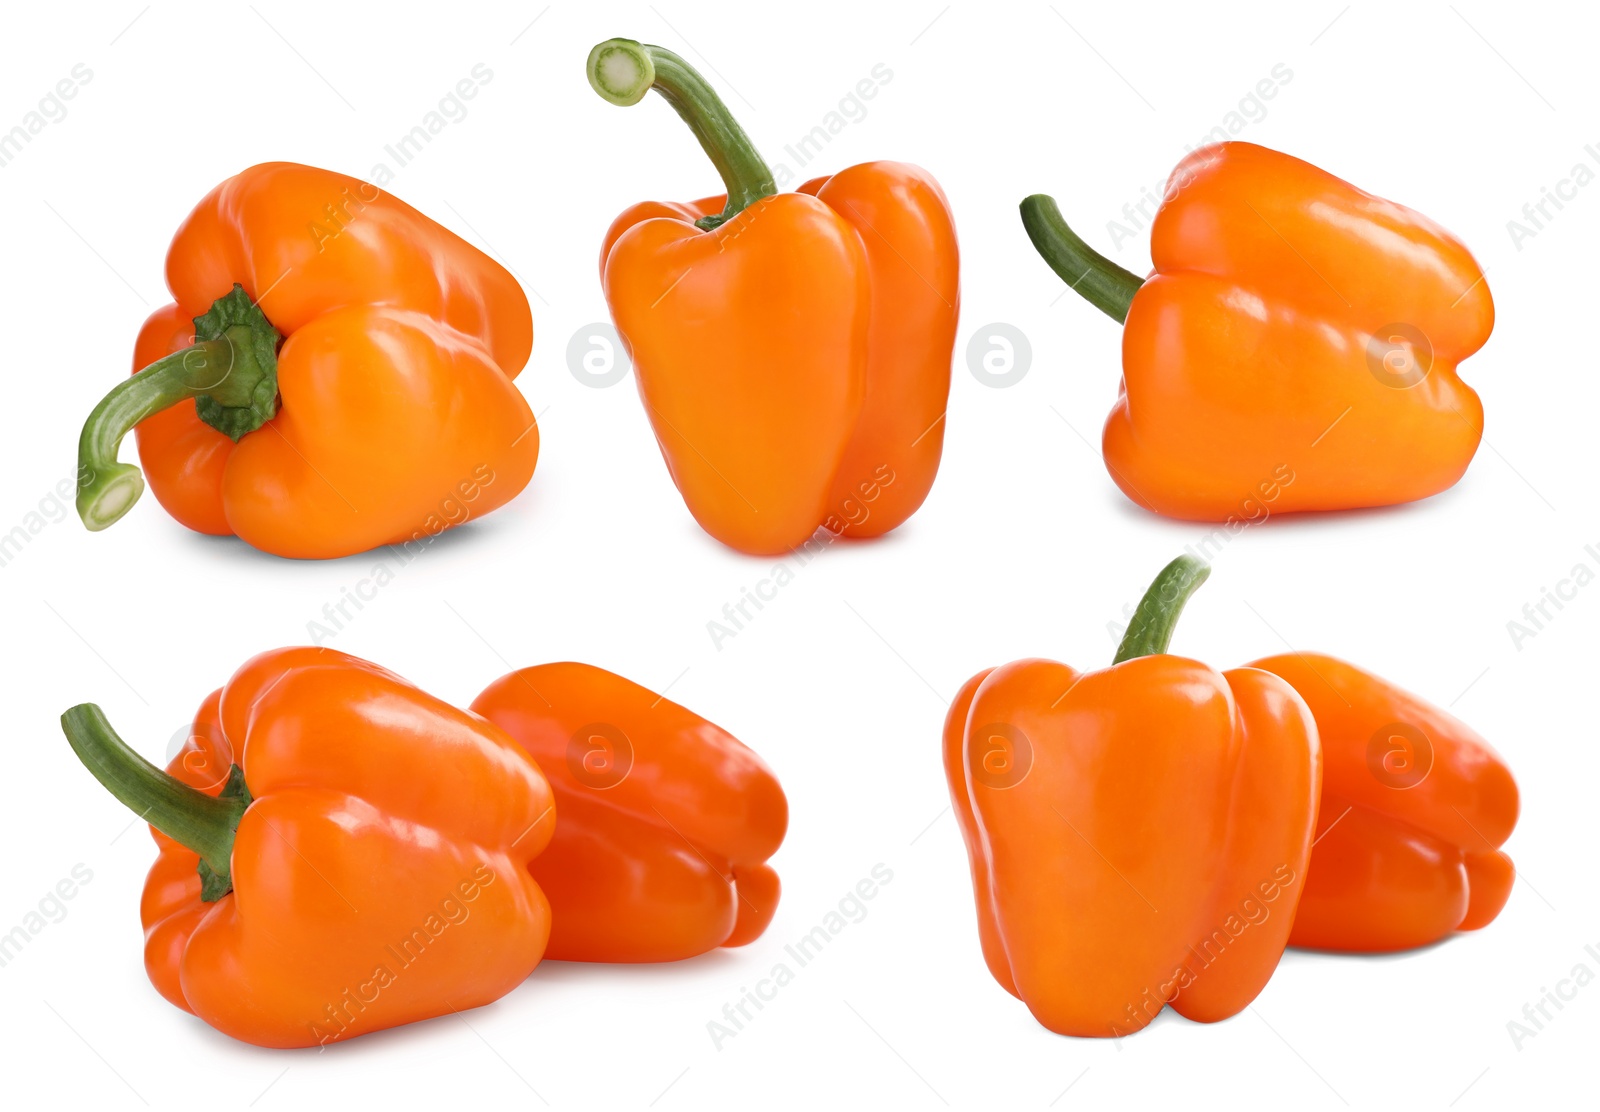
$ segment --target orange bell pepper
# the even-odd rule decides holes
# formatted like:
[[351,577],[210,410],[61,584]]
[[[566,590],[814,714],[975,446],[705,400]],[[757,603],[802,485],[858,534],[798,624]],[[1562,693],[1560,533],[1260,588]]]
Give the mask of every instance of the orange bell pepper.
[[264,1047],[309,1047],[490,1003],[520,984],[540,961],[550,929],[550,908],[527,867],[550,839],[554,818],[550,786],[520,748],[498,728],[422,692],[386,670],[330,649],[290,648],[257,655],[202,705],[190,737],[164,774],[123,743],[94,704],[76,706],[62,716],[63,729],[81,760],[110,792],[153,825],[160,853],[148,876],[141,907],[147,974],[162,996],[228,1035]]
[[78,512],[90,530],[102,530],[126,514],[145,488],[139,469],[115,459],[123,436],[137,425],[139,456],[158,501],[182,524],[201,533],[238,536],[259,549],[288,557],[335,558],[386,544],[419,541],[505,504],[528,484],[538,455],[538,437],[530,407],[511,381],[530,357],[532,314],[519,284],[494,261],[403,202],[358,179],[288,162],[254,166],[221,184],[203,199],[174,236],[165,268],[174,303],[155,310],[138,335],[133,377],[114,388],[89,416],[80,438]]
[[685,204],[647,202],[628,209],[610,226],[600,254],[601,278],[615,324],[635,363],[637,384],[670,474],[697,522],[712,536],[743,553],[772,554],[790,550],[821,529],[854,537],[880,536],[904,522],[924,502],[939,467],[960,294],[957,239],[947,201],[934,179],[921,168],[898,162],[867,162],[779,194],[768,167],[715,92],[682,58],[660,47],[614,38],[595,47],[587,62],[590,84],[615,105],[634,105],[654,87],[688,123],[723,178],[728,194]]
[[1510,770],[1484,739],[1452,715],[1360,668],[1321,654],[1297,653],[1266,658],[1250,665],[1279,675],[1301,693],[1316,719],[1326,759],[1317,835],[1291,945],[1338,951],[1393,951],[1427,945],[1455,931],[1480,929],[1497,916],[1507,900],[1516,875],[1511,859],[1499,849],[1516,826],[1520,796]]
[[1056,273],[1094,305],[1125,325],[1122,390],[1103,431],[1103,456],[1112,478],[1131,500],[1158,513],[1184,519],[1249,523],[1269,513],[1346,509],[1408,502],[1444,491],[1461,477],[1478,447],[1484,422],[1480,400],[1456,375],[1456,365],[1487,342],[1495,314],[1482,269],[1464,245],[1425,216],[1367,193],[1289,155],[1248,143],[1228,142],[1195,150],[1175,168],[1151,230],[1152,276],[1144,281],[1095,252],[1068,228],[1051,197],[1035,194],[1022,202],[1022,220],[1035,246]]
[[1258,995],[1281,958],[1302,892],[1316,815],[1322,763],[1315,725],[1304,701],[1280,678],[1252,667],[1223,672],[1165,652],[1179,611],[1210,569],[1187,555],[1164,568],[1141,601],[1110,669],[1084,673],[1050,660],[1020,660],[973,676],[958,693],[944,726],[943,763],[971,866],[983,953],[992,975],[1053,1032],[1081,1036],[1121,1036],[1145,1027],[1167,1003],[1189,1019],[1210,1023],[1238,1013]]
[[655,962],[680,960],[723,946],[741,946],[756,939],[772,920],[780,895],[779,878],[767,861],[781,844],[787,827],[787,803],[777,780],[757,755],[723,730],[648,689],[598,667],[568,662],[525,668],[496,680],[472,703],[472,709],[509,733],[534,757],[548,778],[561,817],[547,850],[529,862],[533,877],[549,897],[554,918],[547,954],[551,959],[599,962]]

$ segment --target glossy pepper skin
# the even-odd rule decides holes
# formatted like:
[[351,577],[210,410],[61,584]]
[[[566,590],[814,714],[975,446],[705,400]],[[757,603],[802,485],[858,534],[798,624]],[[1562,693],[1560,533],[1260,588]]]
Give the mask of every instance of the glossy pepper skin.
[[1367,952],[1404,950],[1433,943],[1454,931],[1480,929],[1496,917],[1507,900],[1516,875],[1511,859],[1499,849],[1514,829],[1519,813],[1519,793],[1509,768],[1484,739],[1454,716],[1362,669],[1323,654],[1300,653],[1265,658],[1251,665],[1279,675],[1304,697],[1317,722],[1326,760],[1318,835],[1290,944],[1315,949]]
[[767,862],[784,839],[788,805],[776,778],[758,756],[732,736],[690,711],[622,677],[588,664],[565,662],[526,668],[496,680],[473,702],[472,709],[506,731],[532,755],[548,778],[561,817],[548,848],[530,863],[533,876],[549,898],[554,918],[547,956],[553,959],[598,962],[656,962],[680,960],[723,946],[740,946],[757,939],[771,921],[780,895],[779,877]]
[[134,345],[134,379],[101,403],[85,429],[79,459],[89,473],[79,492],[79,511],[91,529],[104,528],[126,512],[143,488],[136,468],[116,462],[117,443],[134,423],[145,477],[166,511],[193,531],[238,536],[259,549],[288,557],[335,558],[387,544],[421,541],[507,503],[525,487],[535,467],[539,440],[531,409],[513,383],[532,351],[532,319],[526,298],[513,276],[474,247],[378,187],[340,174],[291,163],[267,163],[226,180],[202,200],[175,234],[165,270],[174,301],[151,314]]
[[684,115],[730,186],[728,194],[685,204],[647,202],[630,207],[611,225],[600,253],[601,282],[616,326],[634,361],[638,387],[671,477],[697,522],[712,536],[743,553],[772,554],[790,550],[823,528],[852,537],[878,536],[900,526],[924,502],[939,466],[959,301],[959,251],[948,202],[932,175],[908,163],[882,161],[859,164],[780,194],[759,155],[700,76],[669,51],[624,40],[609,40],[590,54],[593,87],[615,103],[635,103],[652,85]]
[[1112,478],[1131,500],[1162,515],[1204,521],[1259,520],[1263,513],[1339,510],[1409,502],[1444,491],[1460,479],[1477,449],[1484,425],[1481,401],[1457,376],[1457,365],[1487,342],[1495,311],[1481,267],[1462,243],[1423,215],[1372,195],[1299,159],[1254,144],[1229,142],[1196,149],[1175,168],[1151,230],[1152,275],[1142,281],[1091,250],[1066,227],[1052,199],[1039,195],[1023,201],[1023,221],[1042,255],[1069,282],[1091,276],[1075,288],[1117,320],[1125,320],[1122,386],[1103,433],[1103,456]]
[[1310,851],[1322,767],[1316,731],[1306,704],[1287,683],[1260,669],[1217,670],[1163,651],[1182,602],[1206,575],[1205,565],[1183,556],[1164,571],[1140,605],[1112,668],[1084,673],[1050,660],[1019,660],[972,677],[957,695],[944,726],[943,763],[971,865],[983,954],[992,975],[1053,1032],[1078,1036],[1122,1036],[1145,1027],[1167,1003],[1189,1019],[1210,1023],[1235,1014],[1257,997],[1288,943]]
[[[151,818],[191,844],[154,830],[160,853],[150,872],[141,905],[147,972],[161,995],[227,1035],[263,1047],[310,1047],[490,1003],[519,985],[540,961],[550,929],[550,909],[527,867],[549,841],[555,820],[550,786],[520,747],[495,726],[426,694],[384,669],[330,649],[290,648],[255,656],[201,706],[190,737],[162,775],[116,741],[99,710],[89,704],[64,714],[63,725],[86,765],[120,798]],[[209,830],[192,816],[220,810],[228,821]]]

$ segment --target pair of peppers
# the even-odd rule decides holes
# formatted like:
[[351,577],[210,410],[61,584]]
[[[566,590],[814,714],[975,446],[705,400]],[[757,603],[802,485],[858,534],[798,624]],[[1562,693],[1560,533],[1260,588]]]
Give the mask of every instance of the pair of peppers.
[[466,711],[428,695],[385,669],[336,651],[301,646],[253,657],[201,705],[190,736],[164,772],[145,762],[116,735],[98,707],[85,703],[63,714],[63,729],[80,759],[110,792],[151,824],[160,853],[148,876],[141,907],[147,974],[163,997],[232,1037],[269,1048],[319,1045],[492,1002],[524,980],[543,957],[590,962],[668,962],[755,940],[771,920],[779,897],[778,876],[766,862],[784,839],[788,807],[778,781],[756,755],[725,731],[635,683],[593,666],[566,662],[523,669],[493,682]]
[[[1032,195],[1020,205],[1025,230],[1051,268],[1091,303],[1124,325],[1122,391],[1103,432],[1103,457],[1114,480],[1131,500],[1161,515],[1239,525],[1281,512],[1341,510],[1406,502],[1437,494],[1460,480],[1482,439],[1483,406],[1455,369],[1488,340],[1495,311],[1482,269],[1461,242],[1423,215],[1363,191],[1301,160],[1249,143],[1227,142],[1193,151],[1174,171],[1151,230],[1154,273],[1144,281],[1089,248],[1068,226],[1050,196]],[[683,116],[724,179],[727,194],[688,204],[640,203],[617,217],[601,248],[601,277],[616,326],[636,362],[638,386],[668,468],[695,518],[712,535],[740,551],[766,555],[795,547],[818,529],[871,537],[900,525],[924,500],[938,466],[959,297],[958,253],[948,203],[925,171],[900,163],[865,163],[782,194],[742,129],[700,75],[672,51],[615,38],[593,48],[587,67],[591,87],[612,103],[631,106],[653,87]]]
[[[526,295],[503,268],[429,219],[369,183],[308,167],[276,162],[254,167],[216,187],[183,223],[167,256],[167,279],[175,300],[148,319],[135,346],[135,376],[108,394],[87,420],[80,440],[78,512],[89,529],[104,529],[128,512],[148,482],[167,511],[191,530],[239,537],[278,556],[343,557],[384,544],[416,544],[513,499],[530,480],[539,447],[533,413],[511,382],[529,358],[533,330]],[[909,163],[866,162],[782,194],[754,146],[704,79],[672,51],[617,38],[594,48],[587,66],[592,87],[616,104],[635,104],[653,87],[683,115],[722,175],[728,195],[687,204],[640,203],[614,221],[601,249],[602,282],[663,454],[693,516],[713,537],[747,554],[786,552],[820,531],[871,538],[899,526],[923,503],[938,469],[960,292],[958,248],[948,203],[933,177]],[[120,440],[136,426],[144,472],[116,460]]]
[[1509,770],[1484,740],[1453,716],[1355,667],[1322,655],[1290,653],[1226,672],[1166,652],[1179,613],[1210,567],[1182,556],[1162,571],[1136,610],[1111,668],[1087,673],[1049,660],[1022,660],[980,673],[962,686],[944,723],[943,760],[953,805],[968,851],[983,954],[991,974],[1051,1031],[1078,1036],[1121,1036],[1143,1028],[1168,1004],[1189,1019],[1212,1023],[1242,1011],[1265,986],[1287,945],[1361,953],[1405,949],[1488,924],[1503,907],[1515,876],[1511,860],[1498,849],[1516,825],[1519,796]]

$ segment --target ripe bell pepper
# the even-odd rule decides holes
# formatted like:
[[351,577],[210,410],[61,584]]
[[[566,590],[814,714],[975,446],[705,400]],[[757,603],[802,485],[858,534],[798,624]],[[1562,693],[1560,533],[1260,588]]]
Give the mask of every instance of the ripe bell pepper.
[[779,878],[767,861],[782,842],[787,826],[787,803],[778,782],[759,757],[732,736],[684,708],[620,676],[584,663],[554,663],[523,669],[493,682],[471,707],[520,742],[547,775],[561,817],[547,850],[529,863],[533,876],[550,900],[554,918],[547,954],[551,959],[598,962],[654,962],[680,960],[723,946],[741,946],[759,937],[771,920],[779,900]]
[[1480,400],[1456,375],[1456,365],[1487,342],[1495,314],[1483,271],[1464,245],[1425,216],[1367,193],[1301,160],[1250,143],[1228,142],[1195,150],[1175,168],[1151,229],[1152,275],[1144,281],[1094,251],[1069,229],[1050,196],[1032,195],[1021,204],[1023,225],[1045,261],[1089,302],[1124,324],[1122,390],[1103,431],[1103,455],[1112,479],[1132,501],[1157,513],[1184,519],[1249,523],[1268,513],[1348,509],[1408,502],[1444,491],[1461,477],[1479,445],[1484,420]]
[[1432,943],[1456,930],[1475,930],[1495,919],[1507,900],[1516,875],[1511,859],[1499,849],[1515,827],[1519,810],[1519,792],[1506,764],[1481,736],[1450,714],[1364,670],[1323,654],[1298,653],[1266,658],[1251,665],[1279,675],[1301,693],[1316,719],[1326,759],[1318,831],[1291,944],[1299,947],[1362,952],[1403,950]]
[[1145,1027],[1167,1003],[1189,1019],[1210,1023],[1238,1013],[1257,996],[1281,958],[1302,892],[1316,815],[1322,764],[1315,725],[1304,701],[1280,678],[1252,667],[1223,672],[1166,652],[1178,613],[1210,569],[1187,555],[1164,568],[1138,606],[1110,669],[1084,673],[1050,660],[1021,660],[977,674],[960,689],[944,725],[943,759],[954,809],[969,853],[983,954],[992,975],[1053,1032],[1081,1036],[1121,1036]]
[[520,984],[541,959],[550,927],[550,908],[527,867],[550,839],[554,816],[550,787],[534,764],[500,729],[422,692],[387,670],[330,649],[290,648],[257,655],[202,705],[191,736],[164,773],[147,763],[117,736],[98,707],[83,703],[62,715],[62,727],[79,758],[112,794],[152,824],[161,851],[146,883],[141,909],[149,979],[168,1000],[236,1039],[266,1047],[309,1047],[490,1003]]
[[[91,413],[80,436],[77,510],[88,529],[102,530],[126,514],[149,482],[162,506],[178,521],[201,534],[237,535],[259,549],[287,557],[332,558],[419,539],[504,505],[528,484],[539,450],[533,414],[512,381],[528,359],[532,342],[531,312],[520,286],[502,267],[440,225],[368,182],[293,163],[267,163],[248,169],[211,190],[179,228],[167,256],[166,275],[175,302],[152,313],[135,343],[134,376],[115,387]],[[123,436],[135,426],[144,472],[115,458]]]
[[590,85],[612,104],[634,105],[654,87],[687,122],[723,178],[727,194],[686,204],[647,202],[630,207],[611,225],[600,253],[601,278],[615,325],[635,364],[637,385],[670,473],[695,520],[716,539],[746,554],[776,554],[793,548],[820,529],[859,538],[884,534],[910,518],[928,494],[940,461],[959,299],[958,247],[948,203],[934,179],[919,167],[897,162],[862,163],[780,194],[767,165],[714,91],[682,58],[660,47],[614,38],[595,47],[587,60]]

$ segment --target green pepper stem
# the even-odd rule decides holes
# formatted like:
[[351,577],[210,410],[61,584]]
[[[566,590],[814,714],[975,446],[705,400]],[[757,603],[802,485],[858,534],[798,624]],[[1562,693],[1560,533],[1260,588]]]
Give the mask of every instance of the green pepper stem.
[[723,212],[698,219],[697,226],[709,230],[731,219],[752,203],[777,192],[771,171],[730,111],[705,79],[684,58],[665,48],[616,37],[596,45],[588,56],[586,71],[590,85],[603,99],[623,107],[638,103],[651,88],[662,95],[688,125],[715,166],[725,186],[727,199]]
[[1189,598],[1210,575],[1210,565],[1194,556],[1183,555],[1169,563],[1156,577],[1138,605],[1118,649],[1113,663],[1118,664],[1138,657],[1166,653],[1178,619]]
[[248,798],[216,798],[195,789],[149,763],[117,735],[98,705],[83,703],[68,710],[61,717],[62,730],[82,763],[111,794],[164,834],[198,854],[214,873],[224,878],[229,875],[234,832],[249,802]]
[[197,343],[152,363],[113,388],[94,409],[84,424],[79,440],[77,510],[87,529],[102,531],[125,515],[142,495],[145,483],[137,467],[117,461],[121,441],[139,422],[187,399],[195,399],[197,416],[235,441],[269,421],[277,412],[276,351],[280,336],[241,285],[236,285],[194,321]]
[[202,342],[163,358],[118,384],[94,409],[83,427],[79,444],[79,486],[76,499],[77,510],[87,529],[100,531],[122,518],[141,496],[145,485],[139,468],[116,460],[121,441],[135,425],[156,413],[203,392],[230,372],[233,346],[225,340]]
[[1052,269],[1078,294],[1120,323],[1125,323],[1130,305],[1143,280],[1089,247],[1065,222],[1054,199],[1046,194],[1035,194],[1024,199],[1020,205],[1022,222],[1029,237],[1038,252]]

